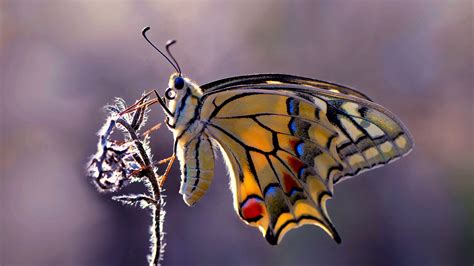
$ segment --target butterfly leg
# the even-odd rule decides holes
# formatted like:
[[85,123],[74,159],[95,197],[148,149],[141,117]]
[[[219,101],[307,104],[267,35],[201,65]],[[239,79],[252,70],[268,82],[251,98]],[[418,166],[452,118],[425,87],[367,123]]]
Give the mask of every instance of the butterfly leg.
[[152,132],[157,130],[161,127],[161,123],[159,123],[155,125],[154,126],[143,133],[143,136],[148,137]]
[[159,183],[160,187],[163,187],[163,185],[166,180],[171,168],[172,164],[173,164],[176,157],[177,156],[173,155],[172,156],[165,159],[159,161],[158,164],[163,164],[167,162],[168,162],[168,165],[166,169],[164,174],[162,175]]
[[[164,182],[165,182],[170,171],[171,167],[174,162],[175,158],[175,155],[172,155],[172,156],[159,161],[153,164],[154,165],[161,165],[167,163],[168,163],[167,167],[163,175],[161,175],[161,177],[159,181],[159,186],[162,187],[163,187]],[[140,158],[136,161],[142,166],[142,168],[133,172],[132,172],[131,176],[137,176],[139,177],[143,171],[147,169],[152,166],[146,166],[141,163],[142,162]]]
[[137,110],[138,109],[143,108],[156,103],[158,101],[155,99],[153,99],[149,101],[145,101],[152,93],[156,91],[157,90],[151,90],[143,95],[142,98],[124,110],[120,112],[120,115],[123,115]]
[[145,94],[145,96],[141,99],[143,99],[149,96],[149,94],[153,93],[154,92],[157,98],[146,102],[144,102],[141,100],[134,104],[129,107],[120,113],[120,115],[121,115],[132,112],[140,108],[147,107],[154,104],[159,103],[167,115],[171,117],[174,115],[167,107],[163,96],[162,98],[156,90],[153,90]]
[[150,167],[146,165],[145,164],[141,157],[137,154],[133,154],[133,159],[140,165],[140,169],[139,169],[132,171],[128,177],[129,178],[133,176],[136,177],[141,177],[144,175],[144,171],[148,169]]
[[166,103],[165,102],[165,98],[160,96],[156,90],[153,90],[157,98],[156,100],[159,102],[162,108],[168,116],[169,117],[173,117],[174,115],[167,107]]

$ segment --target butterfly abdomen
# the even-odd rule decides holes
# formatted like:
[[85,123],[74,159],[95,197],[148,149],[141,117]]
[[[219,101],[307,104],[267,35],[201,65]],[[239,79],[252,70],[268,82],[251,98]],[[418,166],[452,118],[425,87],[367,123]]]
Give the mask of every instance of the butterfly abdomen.
[[192,206],[205,194],[213,179],[214,165],[214,157],[212,145],[207,135],[201,134],[182,146],[178,144],[178,151],[177,153],[181,168],[181,185],[180,192],[183,196],[183,198],[187,205]]

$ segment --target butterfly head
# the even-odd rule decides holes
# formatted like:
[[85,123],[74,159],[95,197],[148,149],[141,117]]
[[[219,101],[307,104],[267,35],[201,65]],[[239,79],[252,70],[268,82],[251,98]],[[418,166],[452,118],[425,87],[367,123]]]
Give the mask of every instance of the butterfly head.
[[169,107],[171,107],[169,103],[174,102],[181,98],[186,91],[189,86],[189,83],[185,77],[178,73],[172,74],[169,80],[168,87],[165,92],[165,96],[168,108]]
[[171,127],[175,127],[185,123],[190,119],[189,115],[194,113],[193,109],[197,107],[202,92],[198,85],[194,83],[189,79],[180,73],[175,73],[170,76],[168,87],[165,91],[165,95],[162,98],[161,104],[167,115],[167,124]]

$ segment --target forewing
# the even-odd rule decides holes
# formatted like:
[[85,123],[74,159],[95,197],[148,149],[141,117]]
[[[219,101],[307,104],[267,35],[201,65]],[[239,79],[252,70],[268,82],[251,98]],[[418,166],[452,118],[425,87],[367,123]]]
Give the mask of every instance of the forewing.
[[264,84],[269,84],[298,85],[301,89],[310,88],[315,88],[321,90],[331,91],[341,93],[347,95],[351,95],[371,101],[367,96],[360,92],[345,86],[325,81],[292,75],[282,74],[252,74],[248,75],[227,78],[215,81],[201,86],[201,89],[207,93],[210,93],[235,88],[240,86],[244,86],[251,88]]

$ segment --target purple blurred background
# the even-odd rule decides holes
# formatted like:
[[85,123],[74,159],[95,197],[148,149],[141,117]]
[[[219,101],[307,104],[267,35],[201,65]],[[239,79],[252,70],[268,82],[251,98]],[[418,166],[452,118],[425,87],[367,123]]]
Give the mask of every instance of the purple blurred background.
[[[110,199],[111,195],[98,193],[85,176],[85,164],[96,147],[96,133],[106,117],[100,108],[117,96],[133,102],[145,90],[156,88],[163,92],[172,69],[141,37],[140,30],[145,26],[151,26],[150,37],[162,46],[168,38],[178,39],[174,52],[185,74],[201,84],[229,76],[260,72],[288,73],[332,81],[358,89],[394,112],[411,130],[417,145],[410,155],[390,165],[367,173],[337,186],[334,199],[328,204],[329,212],[344,242],[339,247],[320,229],[310,225],[290,232],[279,246],[270,246],[257,230],[242,223],[234,212],[223,160],[218,160],[214,184],[199,204],[192,208],[186,206],[178,193],[179,171],[176,163],[166,184],[167,204],[165,265],[470,265],[474,264],[473,77],[473,1],[401,0],[296,1],[292,3],[281,1],[198,1],[81,1],[20,1],[0,1],[1,126],[0,193],[0,265],[145,265],[148,248],[149,213],[138,208],[124,207]],[[152,148],[156,158],[167,158],[172,153],[172,136],[165,128],[152,135]],[[156,107],[152,109],[150,126],[165,119],[161,109]],[[143,191],[141,184],[133,184],[123,192]]]

